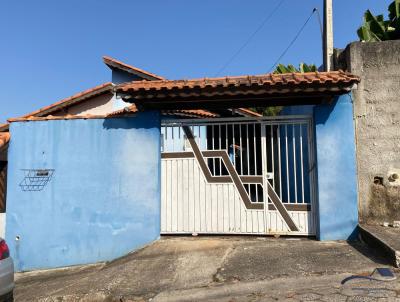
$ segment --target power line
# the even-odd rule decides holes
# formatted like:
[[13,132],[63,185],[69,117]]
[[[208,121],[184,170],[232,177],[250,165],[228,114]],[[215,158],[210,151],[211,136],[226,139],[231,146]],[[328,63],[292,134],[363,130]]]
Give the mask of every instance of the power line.
[[286,0],[281,0],[276,7],[272,10],[270,14],[266,16],[266,17],[260,24],[257,28],[242,45],[218,71],[215,76],[221,75],[219,74],[226,69],[230,64],[241,52],[250,42],[254,37],[264,26],[271,18],[280,7],[283,3]]
[[313,9],[315,10],[317,14],[317,18],[319,23],[321,35],[321,39],[323,40],[323,29],[322,20],[318,9],[317,7]]
[[313,15],[316,12],[316,8],[314,8],[312,12],[300,29],[297,33],[293,40],[290,42],[288,46],[279,57],[271,67],[269,71],[268,70],[269,74],[278,63],[286,54],[290,48],[295,42],[302,32],[310,20]]

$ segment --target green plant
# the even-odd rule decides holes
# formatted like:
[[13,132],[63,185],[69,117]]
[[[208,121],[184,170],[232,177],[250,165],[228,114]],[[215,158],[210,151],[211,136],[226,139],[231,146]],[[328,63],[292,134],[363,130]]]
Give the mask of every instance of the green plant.
[[[277,65],[277,66],[273,73],[275,74],[294,73],[314,72],[318,70],[317,69],[316,65],[312,64],[300,63],[299,68],[297,68],[293,65],[290,64],[286,66],[282,64]],[[264,116],[277,116],[282,111],[283,107],[281,106],[275,106],[273,107],[259,107],[251,108],[252,110],[257,112],[263,115]]]
[[275,116],[279,115],[279,114],[283,108],[282,106],[276,106],[272,107],[257,107],[249,108],[252,110],[258,113],[263,115],[264,116]]
[[382,41],[389,40],[395,40],[400,39],[400,0],[395,0],[390,4],[388,8],[389,14],[389,19],[385,20],[383,15],[374,16],[369,9],[364,13],[364,22],[362,26],[358,29],[357,33],[361,41],[368,42]]
[[290,64],[286,66],[282,64],[280,64],[278,65],[273,73],[277,74],[290,73],[295,73],[313,72],[317,71],[317,69],[316,65],[312,64],[300,63],[299,68],[297,68],[294,66]]

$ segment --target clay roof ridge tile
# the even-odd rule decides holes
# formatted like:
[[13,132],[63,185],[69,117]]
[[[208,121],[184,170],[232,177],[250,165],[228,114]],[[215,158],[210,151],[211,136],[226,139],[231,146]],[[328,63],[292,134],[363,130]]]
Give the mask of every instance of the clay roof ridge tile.
[[304,79],[307,83],[311,83],[312,82],[312,78],[310,77],[309,73],[305,73],[303,77]]
[[263,85],[269,84],[267,85],[273,85],[275,84],[273,75],[274,74],[270,73],[266,75],[265,79],[263,79]]
[[333,76],[332,75],[332,74],[326,72],[326,73],[323,74],[322,77],[323,78],[325,83],[332,83],[334,80]]
[[275,82],[275,74],[271,73],[269,75],[271,84],[273,84],[274,86]]
[[341,80],[345,80],[347,79],[341,76],[337,73],[331,73],[327,75],[329,76],[328,77],[331,79],[332,83],[337,83]]
[[290,74],[283,74],[281,75],[282,83],[284,84],[288,84],[289,80],[288,78],[290,77]]
[[289,74],[288,73],[287,82],[289,84],[295,84],[296,82],[295,73],[293,72]]

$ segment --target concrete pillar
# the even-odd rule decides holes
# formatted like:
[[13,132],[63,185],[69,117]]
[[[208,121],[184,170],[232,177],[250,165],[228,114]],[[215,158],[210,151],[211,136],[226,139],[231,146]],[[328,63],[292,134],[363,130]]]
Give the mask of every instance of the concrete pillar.
[[324,29],[323,50],[324,70],[327,71],[331,71],[333,68],[333,23],[332,4],[332,0],[324,0]]

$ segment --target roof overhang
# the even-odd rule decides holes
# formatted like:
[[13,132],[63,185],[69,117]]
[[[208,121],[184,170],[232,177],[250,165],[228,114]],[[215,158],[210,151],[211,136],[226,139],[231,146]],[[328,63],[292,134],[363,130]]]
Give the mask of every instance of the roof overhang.
[[135,103],[139,109],[166,109],[170,110],[177,109],[221,109],[228,108],[303,105],[319,104],[329,102],[336,96],[347,93],[359,82],[359,78],[343,71],[336,71],[332,72],[295,73],[287,74],[269,74],[254,76],[247,76],[216,78],[208,78],[191,80],[159,81],[144,81],[124,83],[115,87],[118,96],[127,102]]
[[108,56],[103,56],[103,61],[109,68],[114,69],[122,70],[123,71],[134,75],[144,80],[152,81],[153,80],[165,80],[165,78],[155,74],[125,63],[115,59]]
[[8,123],[6,124],[0,124],[0,133],[3,132],[8,132],[9,130],[9,125]]
[[21,118],[26,118],[34,116],[35,117],[42,117],[63,109],[73,105],[75,105],[93,97],[106,93],[113,93],[113,85],[110,81],[106,83],[102,84],[87,90],[78,93],[74,95],[57,102],[25,115]]
[[[164,115],[182,116],[186,117],[203,118],[212,118],[219,117],[219,115],[215,113],[209,111],[203,110],[164,110],[160,112]],[[114,117],[130,115],[136,114],[139,110],[137,108],[135,104],[130,105],[130,106],[120,109],[108,114],[107,117]]]
[[8,146],[8,145],[10,138],[10,133],[8,132],[3,132],[1,133],[0,134],[0,152],[4,151]]

